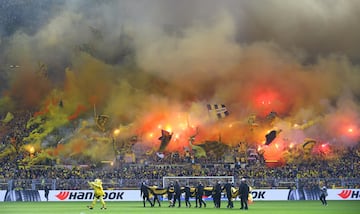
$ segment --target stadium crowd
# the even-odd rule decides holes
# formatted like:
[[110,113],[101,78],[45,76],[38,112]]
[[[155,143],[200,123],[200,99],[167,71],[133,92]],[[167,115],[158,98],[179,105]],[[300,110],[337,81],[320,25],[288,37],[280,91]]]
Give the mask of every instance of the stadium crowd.
[[236,181],[243,177],[248,178],[254,188],[288,188],[318,185],[319,181],[325,181],[331,187],[360,188],[360,145],[342,151],[340,156],[336,159],[326,160],[320,158],[309,161],[296,161],[276,167],[268,167],[260,157],[255,160],[240,162],[228,162],[223,159],[217,159],[212,156],[203,157],[194,161],[185,156],[173,154],[167,158],[160,159],[155,156],[146,160],[137,160],[131,163],[120,162],[113,165],[88,165],[84,166],[58,165],[52,162],[38,166],[27,167],[19,164],[28,154],[18,149],[23,145],[22,139],[28,135],[30,130],[26,128],[26,122],[31,116],[30,112],[19,112],[16,118],[23,118],[10,121],[0,126],[0,152],[10,144],[18,151],[10,155],[1,156],[0,175],[0,189],[6,189],[10,187],[14,189],[41,189],[44,185],[48,185],[53,189],[75,189],[88,188],[86,181],[101,178],[104,182],[104,188],[131,188],[138,187],[141,182],[145,180],[162,185],[162,177],[167,176],[234,176]]

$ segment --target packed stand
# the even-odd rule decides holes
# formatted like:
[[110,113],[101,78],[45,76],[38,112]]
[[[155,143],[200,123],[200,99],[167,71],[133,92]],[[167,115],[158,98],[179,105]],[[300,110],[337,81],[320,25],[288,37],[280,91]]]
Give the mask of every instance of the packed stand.
[[[254,188],[293,188],[296,182],[297,187],[307,187],[318,184],[319,180],[328,182],[330,187],[360,188],[360,144],[342,152],[338,159],[325,160],[320,158],[307,161],[298,161],[275,167],[268,167],[260,155],[256,154],[256,158],[252,158],[248,160],[238,160],[234,152],[230,151],[221,157],[212,155],[206,157],[196,158],[188,154],[183,155],[176,153],[169,154],[162,159],[155,155],[140,157],[132,163],[127,163],[120,161],[111,166],[97,165],[85,165],[81,166],[61,165],[51,162],[45,165],[29,166],[24,166],[19,163],[29,154],[19,149],[23,144],[22,139],[27,136],[31,130],[26,128],[26,124],[31,115],[29,111],[14,113],[18,119],[14,120],[0,126],[0,151],[2,152],[0,170],[0,189],[10,188],[15,189],[40,189],[44,184],[49,185],[54,189],[75,189],[88,188],[86,181],[98,178],[103,179],[105,188],[136,188],[142,180],[148,180],[161,185],[163,176],[233,176],[237,180],[243,177],[251,179]],[[4,154],[4,149],[11,145],[16,152],[11,155]],[[229,154],[233,161],[229,163]]]

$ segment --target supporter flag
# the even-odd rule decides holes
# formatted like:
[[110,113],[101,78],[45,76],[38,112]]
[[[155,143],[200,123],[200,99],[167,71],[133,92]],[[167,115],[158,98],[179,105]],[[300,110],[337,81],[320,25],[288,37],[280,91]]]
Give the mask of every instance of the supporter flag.
[[14,117],[14,115],[10,112],[8,112],[4,119],[2,121],[3,123],[7,123],[11,121]]
[[236,199],[239,194],[239,192],[237,188],[233,187],[231,187],[231,195],[233,199]]
[[282,130],[273,130],[271,131],[267,134],[266,134],[265,138],[266,136],[266,140],[265,145],[268,145],[272,143],[272,142],[277,136],[281,131]]
[[166,155],[162,152],[156,152],[157,157],[160,157],[158,158],[163,159],[165,156]]
[[159,140],[161,141],[160,149],[159,147],[159,152],[163,152],[169,143],[172,137],[172,133],[171,135],[170,132],[167,131],[162,129],[161,132],[162,136],[160,138],[159,136]]
[[307,137],[304,141],[304,142],[302,146],[304,150],[304,151],[309,152],[311,151],[316,143],[316,140],[308,138]]
[[214,113],[218,119],[224,118],[228,116],[229,114],[229,113],[226,106],[223,104],[207,104],[207,108],[209,112],[210,113]]
[[148,190],[154,195],[163,195],[167,194],[167,188],[163,188],[155,186],[147,186]]
[[97,126],[100,130],[105,131],[106,129],[106,125],[109,119],[109,116],[105,115],[98,115],[97,117],[96,115],[95,121]]
[[202,157],[207,157],[206,152],[201,146],[199,146],[191,144],[191,148],[194,152],[195,157],[199,158]]
[[214,189],[215,188],[211,186],[207,186],[205,187],[204,188],[204,195],[208,197],[208,196],[212,196]]
[[229,146],[220,142],[221,141],[206,141],[202,144],[197,145],[200,147],[209,154],[210,153],[214,154],[217,158],[221,157],[229,148]]

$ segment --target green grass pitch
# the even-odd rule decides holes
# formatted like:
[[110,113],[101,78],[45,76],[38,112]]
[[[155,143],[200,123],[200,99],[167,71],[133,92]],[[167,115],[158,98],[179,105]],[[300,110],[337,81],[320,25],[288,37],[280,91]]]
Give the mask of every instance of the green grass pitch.
[[215,209],[212,202],[207,202],[207,208],[194,208],[194,201],[191,208],[186,208],[183,203],[181,208],[176,207],[172,208],[167,208],[168,202],[162,202],[162,207],[143,207],[142,202],[108,202],[107,204],[108,210],[100,210],[101,204],[98,202],[92,211],[85,207],[91,203],[88,202],[0,202],[0,213],[9,214],[92,214],[105,213],[110,214],[115,213],[119,214],[123,213],[140,214],[150,213],[157,214],[178,214],[182,213],[191,214],[231,213],[272,214],[319,214],[323,213],[330,214],[360,214],[360,201],[328,201],[328,206],[322,206],[320,201],[257,201],[249,205],[249,210],[239,210],[239,202],[235,200],[234,209],[226,209],[226,202],[222,202],[221,208]]

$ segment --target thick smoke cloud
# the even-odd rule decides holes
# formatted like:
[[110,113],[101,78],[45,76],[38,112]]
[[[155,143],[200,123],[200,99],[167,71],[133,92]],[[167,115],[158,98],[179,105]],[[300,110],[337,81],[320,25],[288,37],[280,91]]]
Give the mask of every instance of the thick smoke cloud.
[[[0,39],[1,91],[0,113],[4,115],[9,111],[29,108],[44,112],[57,112],[63,119],[50,121],[42,128],[50,133],[67,124],[66,117],[81,121],[77,130],[91,127],[95,106],[98,114],[110,115],[112,128],[123,127],[122,136],[130,137],[134,133],[142,136],[143,144],[158,147],[159,129],[169,127],[179,135],[169,149],[180,150],[186,145],[188,135],[182,130],[187,126],[200,126],[199,141],[219,139],[219,132],[223,142],[234,145],[243,140],[255,145],[261,144],[268,128],[282,128],[283,141],[300,144],[308,137],[325,143],[352,145],[358,143],[360,122],[359,108],[360,86],[360,70],[359,66],[360,46],[356,44],[360,34],[360,28],[357,22],[360,18],[360,2],[327,0],[305,1],[223,1],[201,0],[169,1],[165,0],[147,1],[103,1],[99,0],[83,1],[16,1],[4,1],[1,7]],[[224,103],[232,114],[223,121],[209,121],[204,107],[209,103]],[[262,120],[273,110],[281,118],[268,126],[260,126],[250,133],[246,122],[249,115],[256,114],[258,122]],[[89,148],[82,138],[85,134],[71,134],[65,131],[66,138],[74,148]],[[97,140],[110,137],[87,132],[85,136],[94,135]],[[65,104],[60,111],[54,104],[60,100]],[[29,137],[34,142],[42,142],[44,138],[36,139],[39,135]],[[56,154],[60,154],[67,150],[57,146]],[[238,124],[229,129],[228,123]],[[294,130],[297,125],[304,128]]]

